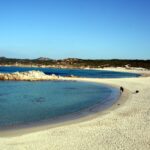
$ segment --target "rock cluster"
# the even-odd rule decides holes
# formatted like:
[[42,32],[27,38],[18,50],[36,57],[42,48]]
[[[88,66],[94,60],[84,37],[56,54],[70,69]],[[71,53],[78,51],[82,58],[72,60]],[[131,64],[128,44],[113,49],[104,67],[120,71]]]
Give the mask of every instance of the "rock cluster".
[[43,80],[58,80],[59,78],[60,77],[53,74],[51,75],[47,75],[42,72],[38,71],[29,71],[27,72],[23,72],[7,73],[0,73],[0,80],[11,80],[26,81],[36,81],[40,80],[38,81]]

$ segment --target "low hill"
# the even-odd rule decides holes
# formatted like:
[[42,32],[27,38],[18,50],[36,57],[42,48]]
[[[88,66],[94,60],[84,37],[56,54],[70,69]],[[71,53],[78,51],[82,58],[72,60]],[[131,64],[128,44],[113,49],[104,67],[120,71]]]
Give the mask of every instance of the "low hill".
[[12,58],[0,57],[0,65],[2,66],[6,65],[17,66],[31,66],[46,67],[50,67],[73,68],[84,68],[86,67],[91,68],[95,68],[112,67],[124,67],[128,68],[133,67],[140,67],[148,69],[150,69],[150,60],[136,60],[118,59],[110,59],[106,60],[100,59],[95,60],[87,59],[69,58],[65,59],[55,60],[47,58],[41,57],[37,59],[16,59]]

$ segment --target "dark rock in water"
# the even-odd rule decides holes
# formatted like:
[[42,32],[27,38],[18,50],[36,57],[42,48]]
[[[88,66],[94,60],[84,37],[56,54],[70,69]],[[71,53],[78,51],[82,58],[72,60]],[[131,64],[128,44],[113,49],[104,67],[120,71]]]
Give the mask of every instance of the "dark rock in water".
[[72,87],[68,87],[63,89],[72,90],[76,90],[77,88]]
[[32,101],[33,102],[40,103],[45,102],[45,99],[42,97],[40,97]]

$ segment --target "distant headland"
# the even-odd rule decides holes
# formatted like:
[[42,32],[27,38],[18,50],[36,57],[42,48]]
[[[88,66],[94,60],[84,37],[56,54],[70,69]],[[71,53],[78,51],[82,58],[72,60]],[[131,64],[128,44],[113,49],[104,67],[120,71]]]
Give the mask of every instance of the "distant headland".
[[92,59],[82,59],[74,58],[58,59],[58,60],[42,57],[35,59],[22,59],[12,58],[0,57],[0,66],[15,66],[32,67],[43,67],[60,68],[97,68],[114,67],[124,67],[128,69],[132,68],[133,67],[141,68],[150,69],[150,59],[148,60],[141,60],[137,59],[133,60],[129,59]]

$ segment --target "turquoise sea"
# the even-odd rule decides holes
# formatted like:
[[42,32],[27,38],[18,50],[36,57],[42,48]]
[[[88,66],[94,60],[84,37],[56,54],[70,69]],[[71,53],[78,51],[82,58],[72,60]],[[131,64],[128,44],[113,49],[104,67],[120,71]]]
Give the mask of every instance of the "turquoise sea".
[[41,71],[45,73],[46,74],[50,74],[48,75],[53,74],[63,76],[68,76],[72,75],[80,77],[95,78],[116,78],[133,77],[137,77],[141,75],[134,73],[118,72],[109,71],[101,70],[90,70],[74,69],[65,69],[49,68],[42,68],[20,67],[0,67],[0,73],[9,73],[18,72],[16,71],[21,72],[35,70]]
[[[68,81],[39,81],[35,82],[19,81],[0,81],[0,128],[9,127],[28,124],[32,123],[36,123],[47,120],[51,120],[59,118],[68,115],[83,111],[96,105],[100,105],[99,106],[101,110],[110,106],[117,100],[120,95],[119,89],[115,88],[102,84],[92,83],[88,82]],[[114,77],[135,77],[140,75],[134,74],[124,73],[103,71],[77,70],[70,70],[64,69],[66,70],[58,69],[47,69],[35,68],[33,69],[43,71],[49,74],[56,73],[60,75],[71,75],[71,74],[79,76],[90,77],[103,77],[107,78]],[[27,71],[33,68],[28,68],[6,67],[0,67],[0,72],[6,73],[7,72],[23,71]]]
[[55,119],[58,117],[77,112],[81,111],[90,107],[97,104],[101,105],[101,107],[105,107],[112,104],[116,99],[119,95],[119,90],[114,88],[110,88],[109,86],[93,83],[82,82],[68,81],[50,81],[30,82],[0,81],[0,127],[11,126],[17,125],[37,122],[48,119]]

